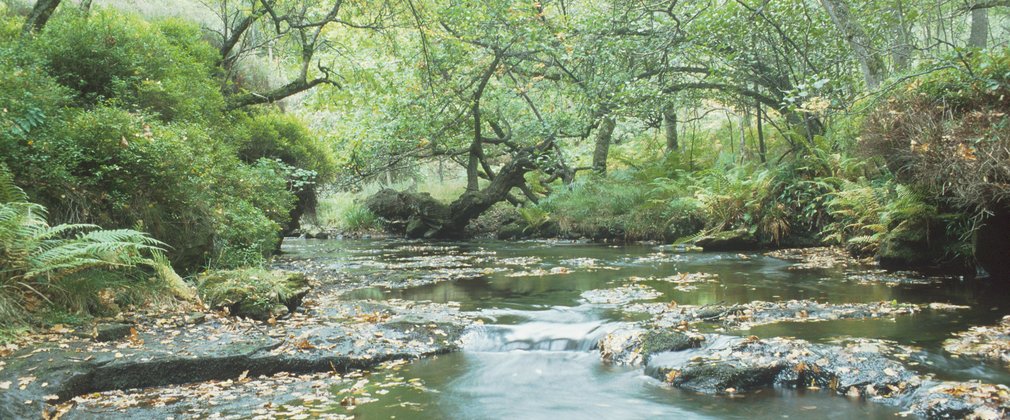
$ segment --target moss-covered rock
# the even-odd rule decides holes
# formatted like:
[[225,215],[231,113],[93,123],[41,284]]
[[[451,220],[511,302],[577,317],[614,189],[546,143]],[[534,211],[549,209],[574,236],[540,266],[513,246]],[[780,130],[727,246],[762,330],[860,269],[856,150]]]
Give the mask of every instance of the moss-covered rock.
[[700,247],[709,252],[730,251],[745,251],[754,250],[758,248],[760,244],[757,238],[749,231],[745,229],[719,232],[703,236],[695,240],[695,244]]
[[227,309],[232,315],[261,320],[285,316],[296,309],[309,290],[308,280],[303,274],[278,271],[270,271],[259,269],[244,269],[240,270],[224,270],[210,272],[200,276],[198,290],[205,303],[214,309]]

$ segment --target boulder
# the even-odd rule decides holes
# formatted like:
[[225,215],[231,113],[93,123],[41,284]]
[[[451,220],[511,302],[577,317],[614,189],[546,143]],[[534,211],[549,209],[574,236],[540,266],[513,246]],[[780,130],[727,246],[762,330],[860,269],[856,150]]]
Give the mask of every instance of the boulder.
[[639,328],[622,328],[611,333],[600,340],[599,347],[602,359],[607,362],[622,365],[641,365],[647,363],[653,354],[665,352],[681,351],[697,347],[704,341],[704,336],[686,333],[670,329],[664,329],[660,328],[647,330]]
[[975,256],[979,265],[994,278],[1002,280],[1010,280],[1010,211],[1004,211],[988,219],[978,231],[976,235],[975,246]]
[[282,317],[296,310],[304,297],[310,290],[308,279],[304,274],[287,272],[252,269],[244,270],[224,270],[207,273],[200,278],[198,288],[205,302],[212,308],[227,309],[232,315],[259,320]]
[[366,207],[379,218],[387,229],[396,233],[401,233],[411,238],[428,238],[436,236],[449,219],[450,214],[448,206],[436,200],[427,193],[400,192],[392,189],[382,189],[368,198],[365,203]]
[[735,251],[747,251],[759,249],[760,244],[757,238],[747,230],[743,229],[719,232],[703,236],[695,240],[695,244],[708,252]]

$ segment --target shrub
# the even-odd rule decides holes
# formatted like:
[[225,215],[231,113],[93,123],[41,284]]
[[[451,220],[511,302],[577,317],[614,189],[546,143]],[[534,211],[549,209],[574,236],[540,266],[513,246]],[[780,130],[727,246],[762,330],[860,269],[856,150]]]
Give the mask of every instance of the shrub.
[[374,231],[380,229],[380,223],[379,218],[360,202],[356,202],[343,214],[343,218],[340,227],[347,232],[361,232]]
[[278,159],[290,166],[315,172],[319,182],[327,182],[333,180],[335,163],[331,150],[306,128],[305,124],[295,116],[273,112],[256,115],[244,120],[233,134],[240,158],[247,162],[254,162],[260,159]]
[[200,31],[197,26],[173,20],[152,24],[135,17],[108,10],[100,10],[87,16],[71,11],[58,13],[30,45],[30,53],[40,61],[60,83],[74,90],[77,103],[87,106],[110,102],[131,110],[150,112],[165,121],[180,120],[191,121],[202,120],[219,114],[224,102],[218,86],[212,78],[216,57],[211,47],[200,39]]
[[935,264],[942,260],[954,263],[963,263],[972,259],[971,242],[972,227],[967,217],[960,213],[944,213],[935,202],[931,202],[913,189],[890,180],[874,182],[845,182],[839,190],[826,196],[827,205],[833,220],[824,229],[824,240],[829,243],[842,245],[855,254],[888,258],[898,255],[904,260]]
[[667,236],[668,218],[663,207],[650,201],[649,188],[634,181],[625,174],[616,173],[610,178],[587,177],[578,180],[573,184],[560,191],[556,191],[538,204],[537,208],[549,215],[551,219],[557,222],[562,234],[570,236],[583,236],[600,239],[623,239],[628,240],[651,239],[660,239]]

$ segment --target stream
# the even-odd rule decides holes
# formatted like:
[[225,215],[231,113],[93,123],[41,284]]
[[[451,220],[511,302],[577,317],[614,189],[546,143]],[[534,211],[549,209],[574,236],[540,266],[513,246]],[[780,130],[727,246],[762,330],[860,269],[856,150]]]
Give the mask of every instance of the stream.
[[[355,408],[357,418],[763,418],[893,418],[900,410],[890,405],[837,396],[827,391],[769,388],[728,396],[704,395],[678,389],[645,375],[642,368],[603,363],[597,345],[600,339],[620,326],[643,319],[643,314],[622,310],[631,302],[674,302],[679,305],[742,304],[757,300],[771,302],[810,299],[823,303],[858,303],[881,302],[923,303],[940,302],[971,307],[955,312],[927,312],[904,317],[814,322],[780,322],[734,330],[716,325],[705,326],[703,330],[732,336],[793,337],[816,343],[832,343],[855,338],[885,339],[918,350],[908,368],[940,380],[976,380],[996,384],[1010,384],[1010,373],[998,366],[952,357],[942,349],[942,341],[971,326],[993,324],[1010,312],[1002,287],[996,281],[924,278],[914,274],[888,274],[854,266],[792,269],[793,263],[758,253],[693,253],[646,245],[617,246],[548,242],[514,242],[430,243],[377,240],[287,240],[283,246],[288,259],[311,259],[316,267],[367,280],[368,286],[345,293],[343,299],[397,299],[459,304],[460,310],[474,313],[479,322],[462,336],[462,351],[412,362],[401,375],[422,380],[426,388],[394,389],[376,402]],[[708,281],[678,283],[662,280],[678,273],[708,273]],[[618,289],[624,285],[645,293],[633,296],[593,295],[593,291]]]

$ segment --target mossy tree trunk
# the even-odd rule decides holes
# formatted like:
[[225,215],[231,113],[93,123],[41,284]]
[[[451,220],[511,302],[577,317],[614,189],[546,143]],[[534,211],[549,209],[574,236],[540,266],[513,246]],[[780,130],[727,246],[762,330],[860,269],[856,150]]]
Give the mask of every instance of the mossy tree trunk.
[[592,167],[594,172],[604,175],[607,171],[607,161],[613,133],[616,126],[616,120],[611,116],[605,116],[601,121],[597,133],[593,157]]
[[39,31],[45,26],[52,14],[62,1],[60,0],[38,0],[35,4],[27,17],[22,30],[23,34],[28,34]]

